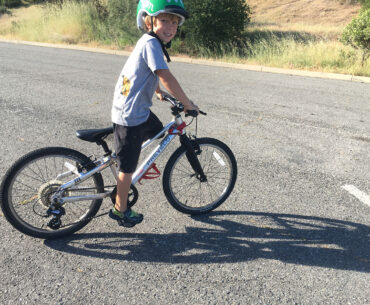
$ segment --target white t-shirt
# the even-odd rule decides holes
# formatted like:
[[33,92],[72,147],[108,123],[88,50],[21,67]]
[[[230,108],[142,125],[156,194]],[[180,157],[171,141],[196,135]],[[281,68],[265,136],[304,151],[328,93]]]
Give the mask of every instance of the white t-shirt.
[[114,94],[112,110],[112,122],[124,126],[136,126],[145,122],[148,118],[150,111],[149,109],[152,105],[152,97],[159,84],[159,79],[155,71],[161,69],[169,69],[165,61],[161,45],[157,38],[144,34],[138,41],[133,51],[126,62],[123,68],[116,85]]

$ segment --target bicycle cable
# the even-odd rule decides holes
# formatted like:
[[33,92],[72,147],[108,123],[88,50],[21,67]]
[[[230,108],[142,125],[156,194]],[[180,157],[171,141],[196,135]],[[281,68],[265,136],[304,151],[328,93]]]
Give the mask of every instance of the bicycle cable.
[[193,117],[189,124],[186,125],[189,126],[193,123],[194,119],[195,119],[195,135],[192,136],[196,137],[197,135],[198,123],[198,119],[197,117],[193,118],[195,117]]
[[197,117],[194,119],[196,119],[196,123],[195,132],[195,138],[197,135],[197,130],[198,124]]

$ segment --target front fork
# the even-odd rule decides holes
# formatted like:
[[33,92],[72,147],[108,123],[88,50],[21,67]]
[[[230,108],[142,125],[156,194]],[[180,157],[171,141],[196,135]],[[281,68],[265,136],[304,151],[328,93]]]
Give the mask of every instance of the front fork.
[[185,148],[186,152],[186,156],[190,164],[196,175],[197,179],[198,179],[202,182],[206,182],[207,178],[198,159],[197,155],[201,154],[201,150],[199,145],[196,141],[194,138],[194,140],[190,140],[188,136],[184,134],[180,136],[180,141],[181,145]]

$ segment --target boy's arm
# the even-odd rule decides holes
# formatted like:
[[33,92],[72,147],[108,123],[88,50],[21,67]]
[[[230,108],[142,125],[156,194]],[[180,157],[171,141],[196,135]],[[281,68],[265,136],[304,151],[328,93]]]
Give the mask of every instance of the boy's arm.
[[157,74],[162,84],[168,92],[178,100],[184,105],[184,110],[185,112],[189,110],[195,110],[199,112],[199,108],[194,104],[191,102],[182,89],[180,85],[176,79],[170,71],[166,69],[159,69],[161,70],[156,70],[156,74]]

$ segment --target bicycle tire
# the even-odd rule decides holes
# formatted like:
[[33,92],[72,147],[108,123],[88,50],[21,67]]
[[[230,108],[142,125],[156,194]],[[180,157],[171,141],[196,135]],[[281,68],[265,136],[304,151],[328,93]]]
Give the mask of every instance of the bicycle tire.
[[181,146],[173,153],[166,164],[163,176],[163,189],[166,197],[170,204],[177,210],[183,213],[194,215],[205,214],[220,206],[230,195],[235,185],[237,177],[237,165],[235,157],[229,147],[224,143],[216,139],[210,138],[199,138],[195,140],[201,149],[198,155],[199,161],[208,180],[202,183],[196,176],[186,156],[186,149]]
[[[76,177],[78,173],[69,172],[70,177],[62,177],[61,173],[68,173],[68,167],[71,163],[80,172],[84,172],[93,167],[94,165],[88,157],[77,151],[68,148],[58,147],[46,147],[31,152],[22,157],[12,165],[5,175],[0,187],[0,200],[1,208],[5,217],[14,228],[27,235],[38,238],[50,239],[63,237],[71,234],[79,230],[88,224],[98,211],[102,203],[102,199],[98,199],[78,202],[70,202],[63,205],[65,212],[61,219],[63,225],[59,228],[50,229],[47,224],[51,221],[51,216],[47,217],[46,212],[50,203],[51,194],[62,184]],[[73,195],[77,191],[79,195],[84,192],[95,192],[100,193],[104,191],[104,184],[101,174],[97,173],[83,182],[72,188],[66,191]],[[55,178],[60,176],[60,180]]]

